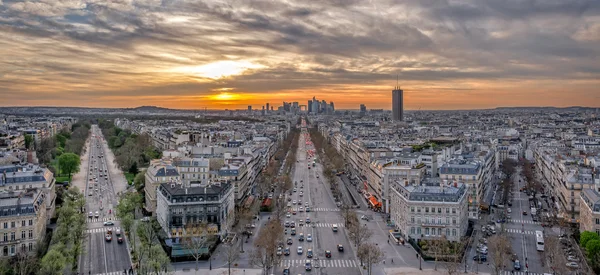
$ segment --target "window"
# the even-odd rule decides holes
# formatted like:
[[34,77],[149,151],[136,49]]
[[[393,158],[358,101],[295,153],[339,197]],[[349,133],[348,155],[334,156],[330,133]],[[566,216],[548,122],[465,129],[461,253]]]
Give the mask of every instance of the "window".
[[425,217],[425,224],[428,224],[429,222],[429,218],[427,217]]
[[429,213],[429,207],[425,207],[425,212],[428,213]]
[[456,214],[456,208],[452,208],[452,214]]
[[14,221],[12,221],[11,224],[11,228],[15,228],[16,226]]
[[452,224],[454,224],[455,226],[456,222],[456,218],[453,218],[452,220]]
[[23,219],[21,223],[22,225],[20,226],[25,227],[26,225],[26,221],[24,220]]
[[414,216],[411,216],[411,223],[414,223],[415,221],[415,220]]
[[26,246],[23,242],[21,245],[21,250],[22,252],[26,252]]
[[21,233],[21,239],[25,239],[26,237],[26,231],[22,230]]
[[448,208],[446,208],[446,213],[449,214],[450,213],[450,209]]
[[425,228],[425,235],[429,235],[430,233],[430,229],[429,228]]
[[442,234],[442,229],[440,228],[438,228],[438,236],[441,236]]
[[450,224],[450,218],[448,217],[446,217],[446,224]]
[[15,245],[12,245],[10,249],[10,254],[13,255],[15,254],[15,249],[16,251],[15,247],[16,249]]
[[417,212],[420,213],[421,211],[421,207],[417,207]]
[[8,256],[8,246],[4,246],[3,249],[3,256]]
[[[437,222],[439,224],[443,223],[442,222],[442,220],[439,216]],[[440,235],[441,235],[441,234],[440,233]]]
[[421,234],[421,229],[419,226],[417,229],[417,234],[421,235],[419,234]]
[[4,222],[4,226],[3,226],[6,230],[8,227],[8,222]]
[[410,207],[410,212],[413,213],[415,212],[415,210],[413,206]]
[[29,239],[33,239],[33,230],[29,230]]
[[442,213],[442,208],[440,207],[438,207],[438,213]]
[[33,243],[29,243],[28,246],[28,250],[31,251],[33,250]]
[[6,242],[8,241],[8,233],[4,233],[3,236],[3,241]]
[[600,224],[600,219],[598,218],[595,219],[596,224]]
[[15,232],[11,232],[11,236],[10,240],[13,241],[15,240]]
[[446,236],[450,236],[450,229],[447,228],[446,231]]
[[420,224],[421,224],[421,218],[419,217],[417,217],[417,223]]
[[452,236],[456,236],[457,234],[456,229],[452,229]]
[[411,227],[410,233],[413,234],[415,234],[415,227]]

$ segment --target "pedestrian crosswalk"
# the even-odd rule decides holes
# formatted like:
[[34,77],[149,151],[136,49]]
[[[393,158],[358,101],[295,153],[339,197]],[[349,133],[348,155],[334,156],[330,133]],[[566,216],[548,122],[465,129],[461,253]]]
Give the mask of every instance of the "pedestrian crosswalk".
[[549,274],[547,273],[537,273],[533,272],[517,271],[502,271],[501,270],[500,275],[540,275]]
[[[310,212],[333,212],[340,211],[340,209],[338,208],[310,208]],[[300,208],[291,208],[292,211],[301,212],[299,209]]]
[[[334,224],[324,223],[314,223],[310,224],[310,226],[319,227],[327,227],[332,228]],[[342,223],[340,224],[336,224],[339,228],[344,227],[344,224]]]
[[[323,259],[313,260],[312,261],[314,265],[317,261],[321,268],[333,267],[342,268],[346,267],[347,268],[354,268],[359,267],[360,263],[355,260],[343,260]],[[282,267],[303,267],[306,260],[282,260]]]
[[123,275],[125,274],[124,271],[113,271],[115,272],[99,273],[93,274],[96,275]]
[[520,229],[506,229],[506,232],[511,233],[519,234],[534,235],[535,233],[535,231],[530,231],[526,230],[524,231]]
[[94,218],[89,218],[87,219],[87,223],[103,222],[110,221],[117,221],[120,219],[116,217],[108,217],[98,218],[92,217]]
[[514,223],[523,224],[534,224],[538,225],[542,223],[539,222],[535,222],[530,220],[512,220],[511,218],[510,222]]
[[119,227],[105,227],[103,228],[98,228],[88,229],[87,228],[86,233],[105,233],[109,230],[113,231],[113,232],[117,230],[118,229],[122,229]]

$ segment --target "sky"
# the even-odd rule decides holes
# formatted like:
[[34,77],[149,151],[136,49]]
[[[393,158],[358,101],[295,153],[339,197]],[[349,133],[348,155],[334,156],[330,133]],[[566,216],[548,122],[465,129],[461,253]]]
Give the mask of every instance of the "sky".
[[474,0],[470,1],[432,0],[221,0],[50,0],[28,1],[0,0],[0,106],[134,107],[148,105],[182,109],[245,109],[251,104],[256,110],[267,103],[279,107],[283,101],[304,104],[314,96],[319,100],[334,101],[337,109],[357,109],[361,103],[370,108],[391,109],[391,91],[398,82],[404,92],[405,109],[424,110],[478,109],[505,106],[600,106],[600,0]]

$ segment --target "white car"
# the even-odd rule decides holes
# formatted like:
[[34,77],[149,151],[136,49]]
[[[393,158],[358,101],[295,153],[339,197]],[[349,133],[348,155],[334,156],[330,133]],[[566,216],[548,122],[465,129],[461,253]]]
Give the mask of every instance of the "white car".
[[297,202],[298,201],[294,200],[292,202],[293,205],[297,204]]
[[300,245],[297,249],[297,254],[302,255],[303,253],[303,249]]
[[290,218],[291,216],[292,215],[288,212],[286,215],[286,218]]
[[309,205],[309,203],[307,202],[305,202],[305,206],[308,207]]
[[303,210],[305,209],[301,206],[302,207],[299,207],[298,211],[301,212],[305,211]]
[[579,265],[577,263],[573,262],[570,262],[566,264],[567,267],[574,268],[579,268]]
[[299,196],[303,197],[301,196],[303,196],[303,192],[301,191],[299,194]]
[[97,210],[95,213],[95,217],[98,218],[99,217],[99,213]]
[[310,234],[308,234],[306,238],[307,243],[308,242],[312,242],[312,235]]

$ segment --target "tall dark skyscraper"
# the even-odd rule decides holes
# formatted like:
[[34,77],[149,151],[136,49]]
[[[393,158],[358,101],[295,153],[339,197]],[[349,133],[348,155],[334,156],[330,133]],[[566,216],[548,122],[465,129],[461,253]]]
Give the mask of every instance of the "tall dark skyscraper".
[[268,113],[270,109],[270,104],[268,103],[266,103],[266,109]]
[[394,90],[392,92],[392,119],[396,121],[402,121],[403,119],[403,90],[401,90],[399,86],[396,86]]
[[308,100],[307,111],[307,113],[310,113],[311,112],[312,104],[312,100]]

